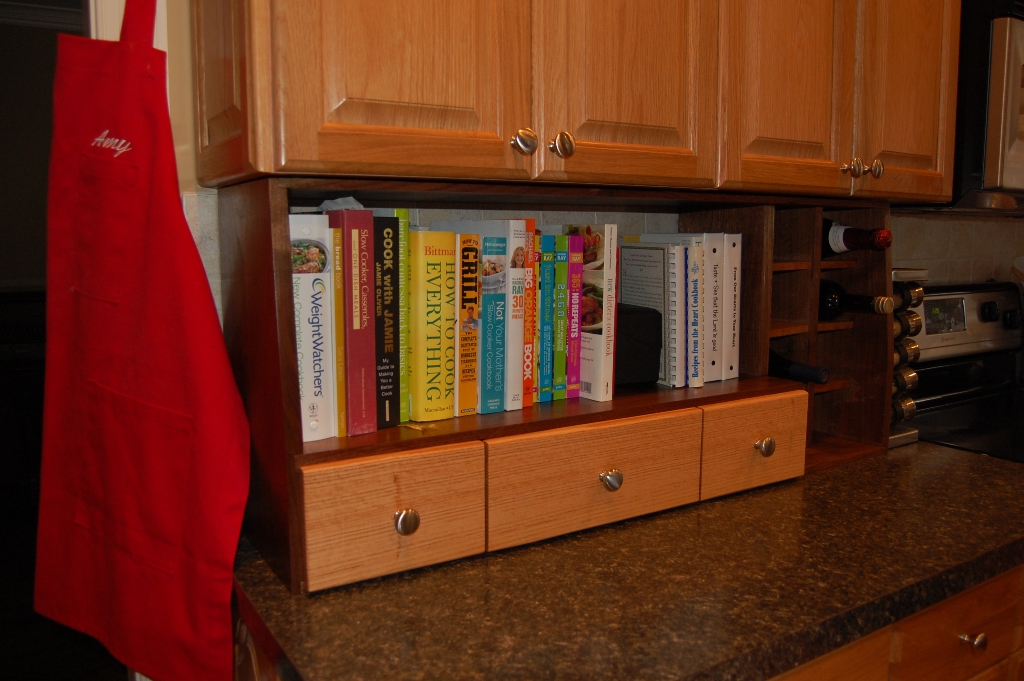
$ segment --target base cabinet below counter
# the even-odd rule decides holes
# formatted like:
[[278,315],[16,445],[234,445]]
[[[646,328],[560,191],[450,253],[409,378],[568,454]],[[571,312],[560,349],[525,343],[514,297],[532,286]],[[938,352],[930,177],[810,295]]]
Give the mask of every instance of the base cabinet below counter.
[[797,668],[778,677],[774,681],[1024,681],[1024,570],[1016,568]]

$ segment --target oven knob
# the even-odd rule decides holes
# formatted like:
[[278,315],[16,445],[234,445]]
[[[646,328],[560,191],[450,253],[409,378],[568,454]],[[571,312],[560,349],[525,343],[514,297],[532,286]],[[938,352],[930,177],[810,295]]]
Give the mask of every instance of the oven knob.
[[983,302],[980,308],[981,320],[987,322],[998,322],[1001,318],[1001,314],[998,305],[996,301]]
[[1003,313],[1003,324],[1006,329],[1019,329],[1021,326],[1021,315],[1019,310],[1008,310]]

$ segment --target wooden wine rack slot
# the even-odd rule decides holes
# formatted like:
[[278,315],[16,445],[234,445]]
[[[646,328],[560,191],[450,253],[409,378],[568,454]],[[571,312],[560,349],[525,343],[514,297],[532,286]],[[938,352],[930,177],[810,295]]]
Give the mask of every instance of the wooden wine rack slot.
[[854,269],[859,265],[856,261],[850,260],[823,260],[820,264],[820,270],[827,270]]
[[825,384],[807,384],[808,391],[814,394],[818,394],[841,390],[849,388],[851,384],[851,381],[847,379],[833,379]]
[[853,329],[855,325],[854,321],[848,320],[842,320],[838,321],[832,321],[826,322],[818,321],[817,328],[818,333],[823,333],[849,329]]
[[813,267],[811,261],[777,261],[772,263],[772,272],[779,272],[805,270],[809,270]]
[[772,319],[770,323],[769,338],[775,338],[793,335],[808,333],[809,327],[808,323],[803,323],[796,321]]

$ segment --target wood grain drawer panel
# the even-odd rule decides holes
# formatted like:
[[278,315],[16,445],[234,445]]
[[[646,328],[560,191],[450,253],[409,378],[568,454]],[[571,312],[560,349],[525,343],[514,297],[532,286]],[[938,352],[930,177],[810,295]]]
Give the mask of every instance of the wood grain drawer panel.
[[[699,493],[701,431],[702,414],[698,408],[616,420],[537,433],[487,440],[488,480],[488,551],[506,548],[697,501]],[[600,473],[616,468],[624,474],[621,489],[609,491],[599,479]]]
[[970,681],[1007,681],[1009,672],[1010,660],[1008,659],[996,665],[971,678]]
[[[780,394],[717,404],[704,407],[704,426],[700,499],[707,499],[799,476],[804,473],[807,404],[808,398],[806,391],[794,391]],[[766,458],[754,448],[755,441],[771,436],[776,442],[775,452]]]
[[[485,551],[485,463],[483,443],[475,442],[460,445],[430,448],[302,467],[306,537],[307,589],[313,591],[471,555]],[[398,535],[393,522],[396,510],[412,508],[420,514],[421,525],[412,535]]]
[[892,631],[890,626],[862,638],[786,673],[776,677],[771,681],[887,681],[889,673],[889,665]]
[[[893,668],[892,681],[965,681],[1000,662],[1010,654],[1013,648],[1020,600],[1021,570],[1016,569],[925,610],[897,624],[898,661]],[[988,644],[984,651],[975,650],[958,639],[961,634],[976,636],[981,633],[987,634]]]

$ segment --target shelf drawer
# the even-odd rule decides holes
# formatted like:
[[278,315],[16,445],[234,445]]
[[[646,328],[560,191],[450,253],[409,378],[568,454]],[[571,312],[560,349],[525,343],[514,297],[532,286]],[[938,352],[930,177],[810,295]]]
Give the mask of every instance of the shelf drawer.
[[[701,486],[700,499],[707,499],[802,475],[804,471],[807,408],[808,396],[804,390],[717,404],[703,407],[704,419]],[[763,456],[755,447],[755,442],[768,437],[774,438],[775,450],[770,456]]]
[[[487,440],[488,518],[488,550],[498,550],[697,501],[699,493],[701,430],[702,414],[698,408],[677,411]],[[601,473],[615,470],[622,472],[622,486],[613,492],[600,480]]]
[[[476,442],[301,467],[305,518],[307,589],[313,591],[480,553],[485,550],[485,502],[484,445]],[[420,525],[412,534],[402,535],[396,530],[396,511],[413,508],[419,515]]]
[[771,681],[888,681],[892,630],[890,626],[866,636],[843,647],[805,664],[789,672],[776,677]]
[[[899,659],[892,676],[893,681],[964,681],[998,663],[1011,653],[1015,645],[1015,631],[1021,594],[1021,570],[1017,569],[989,581],[913,616],[897,625]],[[987,638],[987,648],[978,650],[958,638],[963,634],[974,637],[984,633]]]

